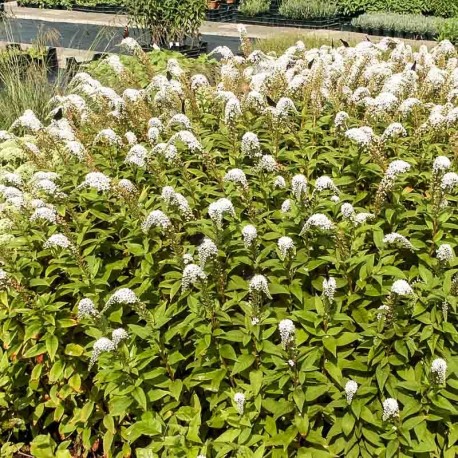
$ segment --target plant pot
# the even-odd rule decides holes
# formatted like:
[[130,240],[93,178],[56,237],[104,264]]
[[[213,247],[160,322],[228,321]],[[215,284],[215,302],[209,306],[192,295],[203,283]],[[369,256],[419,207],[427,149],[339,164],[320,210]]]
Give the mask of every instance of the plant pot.
[[207,3],[207,8],[210,10],[215,10],[219,8],[219,0],[209,0]]

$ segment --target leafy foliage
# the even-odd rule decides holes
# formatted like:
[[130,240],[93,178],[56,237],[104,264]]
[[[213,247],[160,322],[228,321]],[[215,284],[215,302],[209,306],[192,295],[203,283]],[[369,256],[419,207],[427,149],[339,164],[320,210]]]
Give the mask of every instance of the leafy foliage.
[[106,60],[118,90],[129,89],[121,96],[83,73],[74,77],[71,95],[53,99],[53,120],[46,128],[28,111],[12,125],[10,133],[1,132],[1,151],[2,169],[0,316],[2,346],[0,352],[0,421],[3,457],[26,449],[36,458],[100,455],[108,456],[169,457],[390,457],[457,456],[458,388],[456,294],[456,185],[456,51],[448,42],[418,53],[392,39],[346,47],[306,50],[301,42],[278,58],[254,52],[242,34],[245,61],[224,48],[220,74],[214,84],[188,72],[175,60],[169,59],[165,70],[136,48],[135,57],[144,68],[141,73],[112,56]]

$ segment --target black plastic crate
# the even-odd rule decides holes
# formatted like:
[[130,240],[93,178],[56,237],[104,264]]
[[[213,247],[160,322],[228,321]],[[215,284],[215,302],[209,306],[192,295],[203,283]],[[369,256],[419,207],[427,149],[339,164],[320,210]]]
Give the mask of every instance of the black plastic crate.
[[237,12],[237,4],[221,4],[218,9],[213,10],[207,9],[206,14],[206,20],[214,22],[233,22],[236,20]]

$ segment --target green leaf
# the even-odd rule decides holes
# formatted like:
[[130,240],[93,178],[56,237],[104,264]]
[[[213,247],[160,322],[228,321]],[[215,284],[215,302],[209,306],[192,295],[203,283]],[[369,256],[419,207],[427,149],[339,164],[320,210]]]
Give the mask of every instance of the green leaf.
[[244,354],[239,357],[239,358],[234,365],[233,372],[232,370],[232,375],[238,374],[239,373],[249,368],[253,364],[255,360],[255,356],[253,355],[248,354]]
[[55,357],[59,344],[58,338],[54,335],[48,335],[46,338],[45,342],[47,351],[50,356],[50,360],[53,361]]

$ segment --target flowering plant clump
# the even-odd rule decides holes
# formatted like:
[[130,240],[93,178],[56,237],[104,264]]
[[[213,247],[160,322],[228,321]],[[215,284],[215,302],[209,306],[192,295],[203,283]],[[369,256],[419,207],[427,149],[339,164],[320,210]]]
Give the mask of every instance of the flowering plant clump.
[[356,46],[307,49],[301,41],[279,56],[254,50],[244,34],[243,57],[219,48],[222,59],[192,73],[185,59],[164,59],[164,67],[154,64],[130,39],[123,43],[133,54],[109,59],[105,77],[92,69],[76,75],[67,93],[50,101],[51,114],[62,108],[62,119],[50,122],[27,110],[0,138],[0,382],[0,420],[2,456],[197,457],[389,457],[458,456],[457,296],[458,278],[455,252],[458,229],[457,111],[458,70],[456,49],[448,42],[417,50],[396,39],[365,41]]

